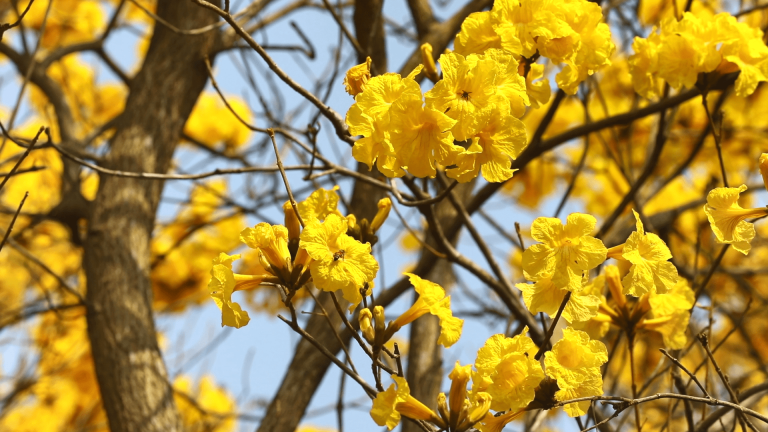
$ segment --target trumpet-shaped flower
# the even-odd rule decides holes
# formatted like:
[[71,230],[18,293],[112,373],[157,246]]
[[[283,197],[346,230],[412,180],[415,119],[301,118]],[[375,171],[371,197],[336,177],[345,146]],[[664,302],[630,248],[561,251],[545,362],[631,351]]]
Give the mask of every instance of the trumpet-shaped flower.
[[677,283],[678,277],[677,269],[668,260],[672,258],[672,254],[663,240],[653,233],[646,233],[639,215],[633,210],[636,220],[636,231],[631,234],[623,248],[622,257],[632,264],[627,275],[623,278],[624,293],[637,297],[655,290],[658,294],[662,294],[668,291]]
[[277,270],[283,269],[292,261],[288,247],[288,232],[287,228],[281,225],[272,225],[263,222],[258,224],[253,228],[247,228],[242,231],[240,235],[241,241],[251,248],[259,250],[264,256],[269,264]]
[[324,291],[331,291],[342,290],[344,298],[350,302],[353,308],[362,301],[360,290],[367,283],[371,284],[378,270],[378,264],[371,254],[371,247],[369,243],[364,244],[347,235],[347,219],[332,213],[327,216],[323,222],[316,221],[307,225],[301,234],[300,241],[300,248],[305,250],[313,260],[310,265],[310,271],[315,284]]
[[466,57],[454,52],[449,54],[442,54],[439,60],[443,73],[443,79],[436,83],[434,87],[425,94],[428,107],[445,114],[456,121],[451,130],[455,139],[462,141],[469,139],[483,128],[490,118],[491,110],[495,101],[494,97],[496,93],[495,81],[497,72],[496,63],[492,58],[471,54]]
[[509,114],[509,107],[502,105],[494,108],[490,120],[472,141],[472,143],[466,151],[456,157],[456,168],[451,168],[447,170],[448,177],[456,179],[461,182],[467,182],[478,176],[478,172],[482,172],[483,177],[490,182],[502,182],[511,178],[515,170],[511,169],[511,159],[515,159],[527,147],[527,139],[525,125],[519,120]]
[[[542,278],[533,284],[520,283],[515,286],[522,291],[525,305],[533,315],[542,312],[546,313],[553,318],[569,290],[556,287],[550,278]],[[587,321],[597,315],[601,299],[597,296],[581,290],[573,292],[562,313],[563,317],[570,323]]]
[[438,418],[436,414],[422,403],[410,395],[410,390],[407,381],[403,378],[396,375],[391,375],[396,384],[391,384],[386,391],[379,392],[373,402],[373,406],[370,412],[371,417],[380,426],[385,426],[390,430],[394,429],[399,423],[402,415],[417,420],[432,420]]
[[746,221],[747,218],[751,218],[765,216],[768,212],[767,208],[745,209],[738,204],[739,194],[747,190],[746,184],[736,188],[725,187],[712,189],[707,196],[707,204],[703,207],[713,232],[720,243],[731,244],[734,249],[746,255],[751,249],[751,241],[755,236],[755,230],[753,224]]
[[454,144],[454,138],[450,130],[457,123],[441,111],[428,107],[424,107],[421,96],[409,96],[401,97],[391,108],[391,141],[398,158],[398,163],[416,177],[434,177],[436,173],[436,164],[450,165],[454,163],[455,157],[463,151],[462,147]]
[[480,424],[476,425],[476,428],[482,432],[501,432],[507,424],[520,417],[526,412],[522,409],[515,411],[510,411],[498,416],[488,413]]
[[[559,402],[579,397],[603,395],[600,366],[608,360],[607,349],[601,341],[592,341],[585,332],[568,328],[563,329],[564,338],[554,344],[551,351],[546,353],[544,361],[547,375],[556,380],[560,390],[554,395]],[[584,415],[589,407],[590,401],[567,404],[564,409],[572,417]]]
[[486,391],[492,398],[491,409],[498,411],[507,411],[514,412],[524,408],[535,398],[535,389],[545,376],[540,363],[533,358],[538,348],[526,334],[527,326],[522,333],[512,338],[508,338],[501,334],[494,335],[486,341],[483,347],[479,349],[475,363],[476,371],[473,376],[473,392]]
[[401,328],[422,316],[429,313],[438,317],[440,322],[441,332],[437,342],[447,348],[453,345],[460,338],[464,320],[454,317],[450,308],[450,296],[446,297],[444,289],[439,285],[433,282],[421,278],[413,274],[406,273],[419,296],[417,300],[410,308],[391,323],[392,328]]
[[258,286],[267,274],[262,274],[249,276],[247,275],[237,275],[232,272],[232,262],[240,258],[240,255],[236,255],[230,256],[225,253],[220,253],[219,256],[213,259],[213,265],[211,271],[211,279],[208,286],[211,296],[222,312],[222,327],[226,325],[231,327],[240,328],[248,324],[249,320],[249,316],[247,312],[242,310],[239,304],[232,301],[231,296],[234,291],[250,288]]
[[531,234],[533,238],[541,243],[533,245],[524,251],[522,263],[524,272],[527,279],[535,281],[549,276],[556,287],[575,291],[580,289],[583,272],[596,267],[605,261],[607,250],[601,241],[588,235],[594,230],[596,220],[592,215],[574,213],[568,216],[566,225],[563,225],[560,219],[543,217],[538,218],[532,223]]

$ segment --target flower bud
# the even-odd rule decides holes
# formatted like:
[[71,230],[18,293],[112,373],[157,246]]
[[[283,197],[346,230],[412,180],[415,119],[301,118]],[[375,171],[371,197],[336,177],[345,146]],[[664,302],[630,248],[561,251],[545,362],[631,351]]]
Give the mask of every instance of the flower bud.
[[301,231],[301,227],[300,222],[297,216],[296,212],[290,202],[291,201],[286,201],[283,206],[284,213],[285,217],[285,225],[288,231],[288,240],[299,239]]
[[384,308],[381,306],[375,306],[373,312],[375,327],[376,332],[384,332],[386,327],[385,318]]
[[391,210],[392,205],[391,201],[387,196],[378,202],[378,210],[371,224],[371,232],[377,232],[387,218]]
[[372,313],[367,307],[361,310],[359,317],[359,323],[360,329],[364,337],[368,342],[372,344],[374,340],[375,336],[374,329],[371,324],[372,317]]
[[431,81],[436,82],[439,80],[439,76],[437,72],[436,65],[433,56],[433,50],[431,44],[425,43],[420,47],[422,58],[422,62],[424,65],[424,73]]

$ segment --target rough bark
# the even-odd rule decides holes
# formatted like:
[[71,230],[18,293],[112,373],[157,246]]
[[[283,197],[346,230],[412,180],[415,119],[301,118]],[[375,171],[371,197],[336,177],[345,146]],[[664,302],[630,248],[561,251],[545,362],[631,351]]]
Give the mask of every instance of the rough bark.
[[[180,418],[173,401],[172,390],[157,342],[152,310],[152,290],[150,282],[150,241],[163,183],[156,181],[102,176],[85,243],[84,264],[87,277],[87,320],[96,373],[111,432],[155,431],[164,432],[181,430]],[[159,24],[155,28],[144,64],[134,79],[123,116],[115,134],[107,160],[108,167],[117,170],[141,172],[166,172],[185,123],[207,79],[203,55],[214,40],[214,32],[198,36],[179,35]],[[215,22],[214,14],[187,1],[165,0],[158,2],[157,14],[180,29],[196,28]]]

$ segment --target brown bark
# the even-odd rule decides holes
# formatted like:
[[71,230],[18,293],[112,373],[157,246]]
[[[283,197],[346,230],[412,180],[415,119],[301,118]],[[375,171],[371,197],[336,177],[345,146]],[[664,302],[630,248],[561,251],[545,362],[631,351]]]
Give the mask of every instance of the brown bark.
[[[87,278],[87,319],[95,369],[111,431],[181,431],[180,418],[174,404],[172,390],[157,342],[152,310],[152,291],[150,281],[150,241],[163,182],[102,176],[85,243],[84,262]],[[109,168],[125,171],[166,173],[184,124],[207,80],[204,54],[213,41],[214,32],[198,36],[183,36],[157,23],[143,66],[133,81],[125,110],[113,140],[107,162]],[[187,1],[165,0],[158,2],[157,14],[180,29],[196,28],[215,22],[214,14]]]

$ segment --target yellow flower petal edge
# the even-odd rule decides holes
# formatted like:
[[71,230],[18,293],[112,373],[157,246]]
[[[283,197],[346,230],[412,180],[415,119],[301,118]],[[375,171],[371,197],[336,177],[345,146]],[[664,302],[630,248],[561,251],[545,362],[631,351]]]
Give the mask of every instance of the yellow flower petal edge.
[[437,316],[440,320],[441,332],[437,342],[447,348],[453,345],[460,338],[464,320],[454,317],[450,308],[450,296],[445,297],[445,290],[439,285],[433,282],[423,279],[416,275],[409,273],[404,273],[410,280],[419,296],[416,302],[405,312],[392,322],[393,328],[401,328],[427,313]]
[[704,207],[704,211],[710,223],[711,228],[719,243],[731,244],[733,248],[745,255],[749,253],[752,239],[756,236],[753,224],[746,221],[746,219],[768,215],[768,209],[764,208],[750,209],[744,209],[737,203],[741,193],[747,190],[747,185],[742,185],[737,188],[715,188],[708,193],[707,203]]

